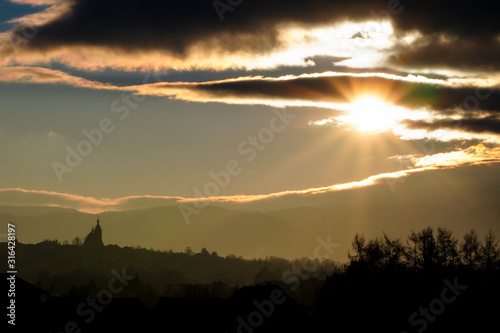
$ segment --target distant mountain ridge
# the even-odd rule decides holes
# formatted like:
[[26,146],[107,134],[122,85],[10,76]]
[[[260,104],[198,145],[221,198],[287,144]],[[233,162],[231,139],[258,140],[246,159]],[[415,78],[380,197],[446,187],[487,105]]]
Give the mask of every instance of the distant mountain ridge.
[[38,215],[50,213],[55,212],[79,212],[74,209],[57,207],[39,206],[0,206],[0,213],[3,213],[18,216]]
[[[405,237],[412,230],[418,230],[430,225],[450,228],[458,238],[471,229],[475,229],[481,237],[491,228],[496,234],[500,234],[500,205],[487,204],[472,208],[466,207],[449,210],[437,205],[418,204],[409,202],[390,203],[366,205],[362,207],[345,206],[341,207],[300,207],[264,212],[244,209],[238,210],[209,206],[192,219],[190,224],[185,223],[177,206],[169,206],[118,212],[105,212],[100,215],[104,244],[116,244],[120,246],[136,246],[164,250],[182,251],[188,246],[197,251],[203,247],[223,255],[235,254],[248,258],[264,258],[268,256],[276,256],[291,259],[301,257],[313,257],[315,249],[318,245],[318,238],[324,239],[328,237],[340,246],[330,255],[333,260],[346,261],[350,243],[355,233],[362,233],[369,237],[379,237],[383,231],[393,237]],[[56,239],[71,242],[77,236],[83,240],[95,224],[97,216],[73,210],[48,207],[0,207],[0,222],[5,223],[11,221],[17,224],[17,239],[23,243],[37,243],[47,239]],[[22,214],[24,208],[26,213]]]
[[[320,241],[329,238],[340,246],[328,255],[334,260],[345,262],[355,233],[365,234],[367,238],[380,237],[384,231],[391,237],[406,237],[413,230],[419,230],[428,226],[449,228],[459,238],[471,229],[475,229],[481,238],[491,229],[495,234],[500,235],[500,180],[498,168],[482,165],[417,173],[389,184],[384,181],[371,186],[306,195],[290,195],[246,202],[223,202],[211,203],[190,216],[189,225],[175,204],[100,213],[104,244],[116,244],[120,246],[136,246],[164,250],[182,251],[188,246],[197,251],[204,247],[221,255],[235,254],[247,258],[275,256],[291,259],[299,257],[312,257]],[[0,205],[0,222],[14,221],[18,225],[17,236],[22,243],[37,243],[47,239],[54,239],[71,241],[77,236],[83,239],[95,224],[97,216],[71,209],[52,207],[13,207]],[[159,203],[153,200],[150,205]]]

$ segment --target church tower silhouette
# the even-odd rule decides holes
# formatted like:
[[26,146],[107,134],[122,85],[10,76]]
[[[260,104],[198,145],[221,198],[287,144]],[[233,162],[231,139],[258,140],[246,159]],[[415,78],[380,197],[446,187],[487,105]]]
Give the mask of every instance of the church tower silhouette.
[[99,223],[99,215],[97,218],[97,225],[94,227],[92,227],[91,231],[87,236],[83,244],[85,246],[97,247],[104,246],[102,239],[102,231],[101,227]]

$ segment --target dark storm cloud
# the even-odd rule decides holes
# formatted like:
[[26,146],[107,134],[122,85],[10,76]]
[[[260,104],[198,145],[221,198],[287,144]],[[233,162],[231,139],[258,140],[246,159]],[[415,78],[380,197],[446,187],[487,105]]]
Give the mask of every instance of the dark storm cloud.
[[424,121],[406,120],[402,122],[410,129],[424,129],[430,131],[441,129],[452,129],[464,131],[464,132],[481,133],[500,134],[500,119],[495,114],[481,118],[470,118],[455,120]]
[[431,66],[440,68],[451,67],[467,70],[473,69],[482,70],[496,70],[500,69],[500,43],[497,36],[492,36],[455,38],[447,41],[445,36],[437,35],[430,37],[425,36],[414,41],[411,45],[403,44],[397,44],[392,48],[396,55],[390,57],[389,62],[419,68],[423,68]]
[[[277,46],[275,25],[282,22],[315,23],[325,22],[337,18],[362,18],[367,13],[359,13],[358,5],[351,5],[347,2],[337,4],[332,2],[320,1],[307,2],[301,1],[243,1],[235,10],[224,12],[224,22],[220,21],[212,0],[177,1],[143,0],[75,0],[69,11],[57,19],[40,27],[35,37],[29,40],[29,47],[42,49],[70,45],[87,45],[119,48],[127,50],[142,49],[158,49],[167,50],[182,56],[192,44],[215,36],[224,38],[218,41],[224,49],[231,50],[245,49],[263,52]],[[15,32],[20,33],[21,28]]]
[[391,17],[396,33],[402,32],[419,31],[422,35],[410,44],[403,42],[398,43],[391,50],[395,55],[389,58],[389,62],[416,68],[434,67],[482,70],[500,70],[500,28],[497,17],[497,11],[492,2],[483,2],[466,0],[452,1],[413,1],[409,0],[401,2],[405,9],[399,14]]
[[414,83],[407,85],[407,94],[401,99],[400,104],[411,107],[428,106],[435,110],[446,112],[451,109],[462,109],[466,111],[472,112],[479,109],[486,111],[500,112],[500,87],[492,88],[460,87],[440,86],[440,85],[420,83]]
[[406,0],[408,1],[401,0],[401,5],[403,9],[400,14],[392,15],[392,19],[397,30],[405,31],[418,30],[424,34],[428,35],[436,33],[460,36],[470,36],[483,37],[487,35],[497,35],[500,31],[500,27],[497,23],[497,12],[491,2],[486,2],[466,0],[443,0],[439,1],[431,0],[416,1]]
[[376,92],[378,96],[382,98],[386,96],[388,100],[402,106],[413,108],[427,107],[431,109],[445,113],[451,110],[460,109],[470,112],[478,110],[494,112],[500,112],[500,90],[496,88],[484,88],[453,86],[443,81],[439,84],[433,81],[423,82],[416,82],[414,77],[399,77],[394,75],[374,74],[365,74],[361,75],[351,74],[324,74],[322,75],[308,75],[292,78],[250,78],[234,79],[203,83],[165,83],[142,87],[139,91],[146,94],[150,91],[167,95],[171,94],[183,99],[183,91],[187,93],[185,99],[189,99],[198,94],[201,99],[210,100],[229,98],[245,100],[309,101],[318,102],[349,103],[355,97]]
[[[171,1],[149,0],[74,0],[73,4],[67,12],[56,19],[38,27],[37,35],[29,39],[27,46],[36,49],[48,49],[71,45],[102,46],[127,50],[166,50],[181,57],[193,43],[217,37],[217,46],[227,50],[247,50],[255,52],[265,52],[277,46],[277,25],[283,23],[294,23],[304,25],[315,25],[345,20],[359,21],[381,17],[388,17],[397,31],[418,30],[425,34],[439,33],[460,36],[492,36],[498,34],[500,27],[497,23],[497,13],[476,1],[455,0],[435,1],[360,0],[356,1],[346,0],[333,1],[321,0],[306,1],[300,0],[282,0],[266,1],[262,0],[221,2],[231,5],[232,10],[223,12],[224,21],[221,22],[212,0]],[[13,33],[21,34],[22,29],[18,27]]]

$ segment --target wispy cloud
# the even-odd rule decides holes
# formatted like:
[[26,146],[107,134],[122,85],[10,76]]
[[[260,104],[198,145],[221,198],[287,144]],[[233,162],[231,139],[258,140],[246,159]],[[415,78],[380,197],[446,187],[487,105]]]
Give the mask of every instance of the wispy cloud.
[[11,66],[13,67],[0,67],[0,82],[15,83],[26,83],[49,84],[59,84],[72,86],[76,87],[96,89],[120,89],[115,86],[94,81],[86,80],[86,79],[70,75],[62,71],[39,67]]
[[178,99],[206,102],[234,102],[239,100],[239,103],[268,104],[279,102],[285,105],[294,105],[301,101],[307,106],[316,103],[320,106],[326,103],[350,103],[357,97],[361,97],[365,95],[376,95],[385,100],[411,108],[419,108],[426,105],[435,110],[451,110],[460,106],[458,102],[476,94],[483,96],[481,106],[483,110],[500,110],[500,90],[498,90],[498,81],[491,82],[489,87],[477,87],[473,85],[474,80],[462,81],[431,79],[421,76],[410,75],[404,76],[381,73],[349,73],[327,72],[319,74],[306,74],[298,76],[284,76],[276,78],[256,77],[244,77],[199,83],[180,82],[176,83],[159,83],[147,85],[127,87],[135,90],[139,93],[164,96],[172,96]]
[[392,157],[402,160],[410,161],[414,166],[405,170],[377,174],[358,181],[336,184],[328,186],[296,190],[281,191],[267,194],[218,196],[203,198],[192,198],[169,196],[155,196],[149,195],[129,196],[115,199],[109,198],[100,199],[78,195],[38,190],[31,190],[16,188],[0,189],[0,199],[3,205],[22,206],[47,206],[69,208],[91,213],[96,213],[104,211],[117,211],[173,205],[182,203],[189,204],[195,204],[201,201],[208,203],[234,203],[238,204],[282,198],[303,197],[341,191],[347,191],[382,184],[384,187],[387,180],[407,177],[413,174],[433,170],[483,164],[500,163],[500,147],[489,148],[480,144],[463,150],[423,156],[409,155]]
[[62,2],[66,1],[64,0],[9,0],[10,2],[15,3],[29,5],[37,6],[48,5],[53,5]]
[[500,146],[489,148],[482,144],[477,144],[479,145],[469,147],[463,150],[440,153],[424,156],[419,156],[409,155],[402,158],[407,158],[413,162],[416,167],[427,167],[431,166],[436,167],[456,167],[460,166],[484,164],[495,163],[500,163]]
[[39,190],[30,190],[18,188],[10,188],[6,189],[0,189],[0,197],[3,205],[22,206],[43,206],[69,208],[92,213],[106,211],[116,211],[130,209],[136,209],[174,204],[182,198],[177,197],[159,196],[131,196],[115,199],[103,198],[99,199],[78,195]]

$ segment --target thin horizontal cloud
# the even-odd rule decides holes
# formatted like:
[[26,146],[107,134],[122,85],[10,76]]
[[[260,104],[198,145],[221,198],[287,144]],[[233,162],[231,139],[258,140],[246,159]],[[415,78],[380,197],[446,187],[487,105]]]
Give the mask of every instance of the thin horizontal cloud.
[[405,120],[404,123],[409,129],[424,129],[428,131],[433,131],[439,129],[455,129],[467,132],[491,134],[500,134],[500,117],[497,115],[488,115],[480,118],[448,119],[432,121],[418,120]]
[[60,2],[65,1],[63,0],[9,0],[10,2],[15,3],[27,5],[39,6],[48,5],[53,5]]
[[0,82],[15,83],[58,84],[67,85],[76,87],[96,89],[120,89],[115,86],[94,81],[86,80],[86,79],[70,75],[62,71],[39,67],[13,66],[11,67],[0,67]]
[[27,44],[28,40],[34,37],[37,33],[39,27],[60,17],[69,10],[71,4],[71,0],[11,0],[11,2],[24,5],[30,5],[33,7],[42,7],[40,12],[37,12],[23,16],[14,18],[8,21],[10,23],[19,23],[19,25],[12,30],[8,35],[11,43],[18,44],[18,41],[22,41],[22,44]]
[[399,105],[411,108],[420,108],[427,105],[434,110],[444,111],[454,109],[468,97],[478,95],[482,98],[480,109],[490,111],[500,111],[500,86],[497,81],[491,87],[476,87],[471,83],[432,79],[419,76],[409,75],[405,77],[390,74],[376,73],[359,74],[347,73],[326,72],[321,74],[308,74],[297,76],[285,76],[277,78],[247,77],[200,83],[159,83],[147,85],[128,87],[142,94],[170,96],[184,100],[206,102],[235,102],[239,100],[241,104],[265,104],[278,101],[286,105],[296,105],[296,101],[306,101],[310,103],[350,103],[357,97],[368,95],[376,95],[380,98]]
[[[435,169],[431,166],[410,169],[374,175],[362,180],[316,188],[312,188],[300,190],[291,190],[278,192],[269,194],[251,195],[219,196],[206,198],[206,200],[212,202],[233,202],[242,203],[276,198],[288,196],[307,196],[320,194],[324,193],[341,191],[371,186],[382,183],[383,180],[399,178],[411,175],[409,174]],[[200,199],[185,199],[180,202],[195,202]]]
[[177,197],[159,196],[131,196],[115,199],[104,198],[100,199],[78,195],[39,190],[30,190],[18,188],[9,188],[7,189],[0,189],[0,198],[3,205],[12,206],[43,206],[67,208],[92,213],[106,211],[116,211],[152,207],[175,204],[181,198]]
[[406,156],[413,162],[416,167],[453,167],[471,165],[499,163],[500,161],[500,146],[489,148],[482,144],[477,144],[479,145],[469,147],[463,150],[441,153],[425,156]]
[[341,191],[375,185],[386,179],[398,178],[406,176],[412,173],[434,169],[431,167],[425,167],[405,170],[371,176],[363,180],[311,189],[283,191],[269,194],[218,196],[203,198],[194,198],[142,195],[144,196],[130,196],[121,198],[113,199],[108,198],[100,199],[78,195],[38,190],[31,190],[16,188],[0,189],[0,198],[3,205],[12,206],[44,206],[66,208],[78,210],[84,212],[93,213],[97,213],[105,211],[119,211],[173,205],[182,203],[186,204],[213,203],[241,203],[257,201],[292,196],[307,196],[331,192]]
[[492,149],[480,144],[463,150],[423,156],[408,155],[404,156],[394,156],[395,159],[410,161],[415,167],[401,170],[373,175],[362,180],[309,189],[284,191],[267,194],[218,196],[203,198],[191,198],[168,196],[155,196],[147,195],[126,197],[114,199],[106,198],[100,199],[78,195],[47,191],[22,189],[18,188],[0,189],[0,199],[3,205],[18,206],[48,206],[75,209],[83,212],[96,213],[104,211],[118,211],[181,204],[196,204],[201,202],[210,203],[242,203],[267,200],[278,198],[312,196],[324,193],[352,190],[384,183],[388,180],[402,178],[417,173],[445,168],[453,168],[472,165],[500,163],[500,145]]

